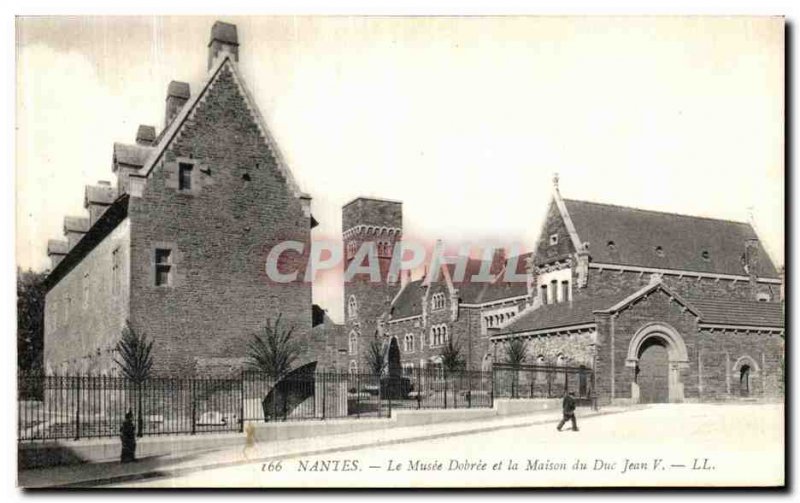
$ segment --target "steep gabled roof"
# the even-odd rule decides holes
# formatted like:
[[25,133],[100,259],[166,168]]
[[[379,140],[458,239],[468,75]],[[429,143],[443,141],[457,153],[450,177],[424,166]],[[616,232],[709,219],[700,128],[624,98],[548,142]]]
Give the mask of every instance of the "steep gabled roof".
[[224,67],[230,70],[259,129],[275,159],[277,166],[295,197],[309,197],[301,191],[263,117],[244,81],[239,73],[237,65],[227,53],[223,53],[214,64],[199,91],[184,105],[179,113],[166,129],[159,135],[158,142],[153,152],[139,171],[138,176],[147,177],[156,166],[166,150],[183,126],[187,119],[191,117],[197,106],[203,99]]
[[391,319],[401,319],[422,314],[422,296],[424,292],[423,280],[419,279],[408,283],[401,289],[391,306]]
[[[681,270],[734,275],[746,275],[742,258],[747,240],[758,238],[750,224],[702,217],[690,216],[589,202],[565,199],[564,203],[581,242],[588,242],[592,262],[653,268]],[[777,273],[770,259],[759,245],[759,259],[757,276],[777,279]],[[663,252],[663,257],[655,251],[659,246]],[[708,258],[703,257],[705,251]]]
[[676,292],[661,281],[655,281],[643,287],[617,302],[609,307],[602,309],[598,309],[598,312],[613,313],[620,311],[631,305],[636,301],[658,290],[662,291],[697,317],[701,317],[701,312],[694,306]]

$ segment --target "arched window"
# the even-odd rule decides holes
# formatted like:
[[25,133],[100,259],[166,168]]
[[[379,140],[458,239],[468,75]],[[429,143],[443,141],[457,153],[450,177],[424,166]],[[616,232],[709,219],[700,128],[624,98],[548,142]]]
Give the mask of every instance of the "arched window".
[[445,344],[447,340],[447,325],[439,325],[431,327],[430,346],[437,346]]
[[547,304],[548,302],[548,285],[544,284],[540,286],[540,291],[541,303],[543,304]]
[[355,360],[351,360],[349,366],[349,373],[354,374],[358,372],[358,368],[357,363]]
[[550,284],[549,301],[549,303],[553,304],[559,302],[558,295],[558,281],[556,280],[552,280]]
[[556,361],[556,365],[559,366],[565,366],[566,364],[566,358],[564,354],[560,353],[561,354],[558,354]]
[[414,347],[414,335],[412,334],[406,334],[404,338],[404,351],[407,352],[414,352],[415,348]]
[[570,300],[569,297],[569,282],[566,280],[562,280],[561,283],[561,302],[565,302]]
[[437,310],[445,308],[445,297],[443,293],[437,293],[432,296],[431,304],[432,302],[432,310]]
[[348,317],[352,319],[357,317],[358,313],[358,307],[356,297],[353,295],[351,295],[348,301]]
[[354,330],[350,332],[349,337],[348,351],[350,355],[356,354],[357,350],[358,340],[358,333]]

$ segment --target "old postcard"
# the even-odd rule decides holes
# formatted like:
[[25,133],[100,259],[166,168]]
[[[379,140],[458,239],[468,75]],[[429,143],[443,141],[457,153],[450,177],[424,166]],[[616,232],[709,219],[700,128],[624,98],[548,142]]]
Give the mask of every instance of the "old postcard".
[[777,487],[785,485],[784,130],[784,19],[780,17],[286,16],[18,17],[16,29],[17,469],[18,485],[28,488],[119,487],[393,488],[620,487]]

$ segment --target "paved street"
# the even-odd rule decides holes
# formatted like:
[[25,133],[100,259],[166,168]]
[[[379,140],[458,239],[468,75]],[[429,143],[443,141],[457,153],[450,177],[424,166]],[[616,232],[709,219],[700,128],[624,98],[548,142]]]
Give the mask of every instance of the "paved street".
[[305,486],[397,486],[566,486],[589,485],[778,485],[783,483],[783,406],[771,404],[716,405],[712,404],[656,405],[627,412],[579,419],[580,432],[555,431],[555,424],[541,424],[417,441],[408,441],[387,446],[350,449],[344,446],[338,451],[315,456],[294,457],[277,462],[257,462],[184,473],[176,477],[155,478],[122,484],[117,487],[197,487],[220,486],[256,487]]

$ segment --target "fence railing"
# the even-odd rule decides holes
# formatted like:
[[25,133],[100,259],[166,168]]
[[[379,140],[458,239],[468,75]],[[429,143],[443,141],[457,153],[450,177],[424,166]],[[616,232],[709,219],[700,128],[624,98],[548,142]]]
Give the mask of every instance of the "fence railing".
[[594,377],[593,370],[588,367],[584,367],[537,365],[523,365],[495,364],[493,369],[494,377],[495,397],[502,398],[558,398],[569,392],[573,392],[580,401],[591,401],[594,395]]
[[493,371],[468,371],[446,372],[440,368],[411,369],[378,377],[372,374],[323,372],[302,374],[278,380],[257,372],[242,372],[230,378],[201,378],[153,377],[137,384],[124,377],[23,374],[18,375],[18,439],[22,441],[108,437],[118,435],[126,413],[131,410],[139,435],[193,434],[242,430],[246,421],[280,421],[347,418],[389,417],[393,409],[492,408],[495,397],[527,398],[560,396],[565,389],[574,389],[581,399],[590,395],[591,369],[565,367],[509,366],[496,365]]

